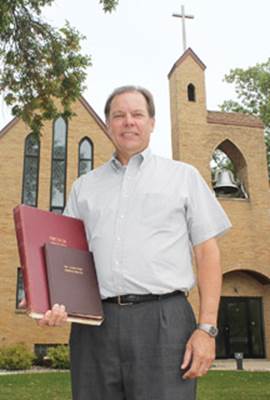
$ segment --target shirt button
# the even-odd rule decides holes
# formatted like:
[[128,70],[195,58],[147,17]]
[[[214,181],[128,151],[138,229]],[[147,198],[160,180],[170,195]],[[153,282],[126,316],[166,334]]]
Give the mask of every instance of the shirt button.
[[121,214],[120,217],[122,220],[124,218],[124,214]]
[[119,265],[119,261],[117,260],[115,260],[115,264],[118,265]]
[[119,237],[117,237],[117,241],[120,241],[122,239]]

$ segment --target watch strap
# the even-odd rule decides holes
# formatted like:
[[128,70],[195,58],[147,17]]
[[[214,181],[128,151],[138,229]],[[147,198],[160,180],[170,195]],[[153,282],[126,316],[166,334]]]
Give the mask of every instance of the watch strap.
[[216,337],[218,334],[218,328],[216,326],[209,324],[204,323],[200,323],[198,324],[197,325],[197,329],[199,329],[205,332],[210,336],[212,337]]

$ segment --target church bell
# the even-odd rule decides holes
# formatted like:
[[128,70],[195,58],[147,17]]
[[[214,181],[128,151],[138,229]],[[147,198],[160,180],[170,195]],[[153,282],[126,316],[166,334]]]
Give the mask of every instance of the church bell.
[[221,169],[216,172],[215,179],[215,183],[214,187],[213,187],[217,195],[223,195],[221,194],[228,195],[232,195],[236,193],[239,189],[239,188],[236,182],[233,174],[232,171],[225,169]]

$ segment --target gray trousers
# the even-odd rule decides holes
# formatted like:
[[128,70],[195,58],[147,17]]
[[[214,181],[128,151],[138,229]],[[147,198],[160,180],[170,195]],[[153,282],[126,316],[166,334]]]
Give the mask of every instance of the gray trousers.
[[71,357],[71,371],[73,400],[195,400],[196,394],[196,380],[183,380],[180,368],[186,343],[195,327],[195,318],[191,307],[185,296],[181,294],[159,300],[130,305],[121,306],[117,304],[104,303],[105,320],[100,327],[76,324],[72,325],[70,341]]

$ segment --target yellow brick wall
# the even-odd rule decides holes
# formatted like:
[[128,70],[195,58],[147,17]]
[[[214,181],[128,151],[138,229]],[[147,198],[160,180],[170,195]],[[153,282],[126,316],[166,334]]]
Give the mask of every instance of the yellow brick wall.
[[[24,142],[29,130],[22,121],[18,120],[6,133],[0,136],[0,144],[1,166],[0,174],[1,178],[0,205],[0,231],[1,235],[0,246],[0,255],[1,259],[0,268],[0,346],[20,342],[26,342],[30,347],[35,343],[67,343],[69,327],[51,329],[38,327],[35,321],[31,319],[22,312],[15,312],[16,285],[17,269],[19,264],[12,212],[13,208],[21,202],[21,198],[23,171]],[[78,172],[78,144],[85,135],[90,138],[94,146],[94,167],[101,165],[110,158],[113,150],[112,144],[100,126],[82,103],[78,100],[73,107],[76,115],[68,124],[67,185],[67,195]],[[48,121],[45,125],[42,133],[40,149],[40,161],[38,207],[45,210],[49,210],[50,194],[51,164],[52,123]]]

